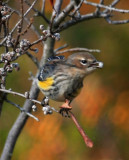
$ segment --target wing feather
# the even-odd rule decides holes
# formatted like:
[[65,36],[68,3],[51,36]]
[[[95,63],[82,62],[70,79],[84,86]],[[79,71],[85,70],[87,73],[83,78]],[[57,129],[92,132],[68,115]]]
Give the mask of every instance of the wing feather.
[[53,75],[56,68],[58,64],[63,62],[64,60],[65,62],[64,56],[54,56],[56,57],[52,57],[48,58],[48,63],[47,63],[42,67],[38,76],[38,80],[41,81],[45,81],[45,80]]

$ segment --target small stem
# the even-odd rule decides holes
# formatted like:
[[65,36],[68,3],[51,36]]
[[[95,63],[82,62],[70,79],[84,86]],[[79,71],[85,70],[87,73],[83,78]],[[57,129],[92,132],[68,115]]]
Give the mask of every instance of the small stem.
[[58,51],[63,49],[69,46],[67,45],[69,44],[64,44],[64,45],[54,50],[54,53],[58,52]]
[[91,139],[89,138],[81,127],[73,113],[70,111],[69,112],[74,123],[79,131],[79,132],[83,138],[85,143],[87,147],[92,148],[93,147],[93,143]]

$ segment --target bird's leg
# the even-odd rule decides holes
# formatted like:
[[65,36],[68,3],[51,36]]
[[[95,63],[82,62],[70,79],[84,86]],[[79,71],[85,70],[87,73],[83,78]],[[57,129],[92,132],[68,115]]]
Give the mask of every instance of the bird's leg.
[[70,106],[71,101],[67,99],[66,99],[64,104],[61,106],[59,107],[61,108],[70,110],[71,109],[73,108]]
[[68,111],[72,109],[71,105],[70,107],[70,103],[71,101],[67,99],[66,99],[65,103],[61,106],[59,107],[61,108],[59,112],[61,114],[63,115],[61,116],[70,117],[68,113]]

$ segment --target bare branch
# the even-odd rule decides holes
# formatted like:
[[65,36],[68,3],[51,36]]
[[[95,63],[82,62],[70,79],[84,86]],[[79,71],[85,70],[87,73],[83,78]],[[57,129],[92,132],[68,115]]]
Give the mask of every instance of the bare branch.
[[[64,45],[54,50],[54,53],[56,53],[56,52],[65,48],[68,47],[68,44],[64,44]],[[58,53],[57,52],[57,54],[58,54]]]
[[[39,38],[40,36],[37,30],[33,24],[31,22],[31,24],[30,28],[35,32],[33,33],[37,33],[36,34]],[[12,11],[13,9],[13,13],[15,13],[20,16],[21,16],[21,13],[17,10],[15,10],[10,7],[11,9]],[[29,19],[26,17],[24,17],[24,19],[29,26],[30,24],[30,19]]]
[[16,40],[14,47],[14,51],[15,50],[19,41],[21,35],[20,34],[22,30],[23,26],[24,15],[23,4],[23,0],[21,0],[21,20],[18,26],[19,26],[17,30],[18,32]]
[[90,2],[86,0],[83,2],[88,5],[91,5],[96,7],[108,9],[109,11],[113,11],[123,13],[129,13],[129,10],[119,9],[108,6],[101,4]]
[[111,20],[111,19],[107,17],[108,18],[105,18],[108,23],[111,24],[116,24],[114,25],[120,24],[124,24],[129,23],[129,19],[127,20],[118,20],[114,21],[116,20]]
[[[28,9],[24,14],[23,17],[24,17],[30,12],[32,8],[35,4],[37,1],[38,0],[34,0],[34,1]],[[17,27],[21,22],[21,20],[20,19],[11,31],[10,34],[11,36]],[[0,44],[0,46],[6,41],[7,37],[6,36]]]
[[96,49],[92,49],[82,48],[71,48],[73,49],[68,49],[61,51],[56,52],[56,54],[60,54],[68,52],[98,52],[99,54],[100,50]]
[[24,108],[20,107],[20,105],[16,104],[13,102],[7,99],[5,101],[11,104],[17,108],[22,112],[23,112],[30,117],[36,120],[37,121],[39,121],[39,119],[30,113],[25,110]]
[[[38,0],[34,0],[34,1],[24,14],[23,17],[25,17],[31,10],[37,1]],[[20,19],[10,33],[11,35],[17,27],[21,22],[21,21]]]
[[110,6],[113,7],[121,0],[114,0],[111,4]]
[[67,16],[74,7],[74,1],[70,1],[70,2],[63,11],[59,14],[57,18],[55,18],[54,25],[54,27],[56,27],[66,18],[64,17],[68,17]]
[[42,0],[42,4],[41,13],[44,14],[45,6],[45,4],[46,0]]
[[[78,6],[76,7],[71,16],[73,16],[78,12],[82,5],[84,0],[81,0]],[[80,13],[79,14],[80,16]]]
[[[18,64],[11,63],[16,59],[24,54],[25,54],[31,58],[38,68],[38,69],[44,65],[45,65],[47,58],[54,55],[69,52],[101,52],[97,49],[77,48],[66,49],[67,45],[62,46],[54,50],[55,46],[55,40],[58,40],[60,37],[59,32],[71,26],[81,22],[94,19],[101,18],[105,19],[108,23],[113,24],[121,24],[128,23],[129,20],[123,20],[113,21],[110,19],[112,16],[112,12],[129,13],[129,10],[119,9],[114,6],[121,0],[112,0],[108,6],[104,5],[104,0],[102,0],[98,3],[90,2],[86,0],[70,0],[66,7],[61,12],[63,0],[55,0],[55,4],[54,7],[56,11],[56,17],[52,17],[55,13],[54,9],[50,20],[46,17],[45,12],[45,8],[47,4],[45,4],[46,0],[42,0],[41,12],[33,5],[39,0],[33,0],[31,4],[28,0],[24,0],[24,1],[29,7],[24,14],[23,11],[23,1],[21,0],[22,10],[22,14],[18,11],[12,10],[7,15],[7,20],[5,17],[5,36],[2,32],[1,38],[2,37],[0,45],[6,47],[6,52],[1,55],[0,61],[2,68],[0,68],[1,87],[0,92],[3,94],[10,94],[19,96],[25,98],[25,102],[23,108],[11,101],[6,99],[3,95],[2,105],[4,100],[18,108],[21,112],[16,121],[12,127],[6,140],[1,159],[2,160],[12,159],[11,158],[16,141],[24,126],[29,116],[37,120],[39,120],[30,113],[32,109],[32,105],[39,104],[43,109],[44,113],[52,113],[51,110],[59,113],[58,111],[46,104],[46,106],[43,106],[42,102],[36,100],[39,93],[39,89],[35,82],[36,82],[37,77],[39,70],[37,70],[37,75],[31,80],[33,80],[30,91],[24,94],[5,89],[6,87],[5,83],[8,72],[12,72],[13,68],[18,69]],[[36,16],[40,16],[47,22],[47,26],[42,25],[40,28],[42,35],[39,35],[37,30],[27,17],[28,13],[33,10]],[[34,48],[32,46],[40,42],[44,43],[44,47],[42,57],[39,64],[37,59],[27,51],[30,50],[36,52],[38,48]],[[76,118],[70,110],[71,117],[83,138],[87,146],[92,147],[93,143],[88,137],[80,126]],[[30,27],[37,33],[38,39],[31,43],[28,39],[24,39],[20,40],[20,36],[26,33]],[[83,3],[94,6],[95,10],[93,13],[82,15],[79,12],[80,8]],[[13,13],[17,13],[20,19],[13,27],[9,34],[9,21]],[[16,29],[21,25],[21,30],[18,34],[16,40],[13,38],[13,34]],[[28,24],[27,28],[23,32],[22,26],[24,20]],[[0,21],[1,25],[1,17],[3,10],[1,10]],[[9,41],[11,45],[9,47]],[[3,17],[4,19],[4,14]],[[3,27],[3,22],[2,25]],[[15,44],[16,41],[16,46]]]
[[[114,0],[110,5],[110,7],[114,7],[120,0]],[[104,12],[106,13],[110,10],[107,9],[106,8]]]
[[[100,7],[97,7],[95,12],[98,13],[100,12]],[[104,0],[100,0],[100,4],[104,4]]]
[[58,15],[60,13],[61,7],[63,0],[56,0],[56,2],[54,6],[57,13]]
[[61,31],[66,29],[74,25],[83,21],[95,19],[93,18],[103,18],[107,17],[107,14],[103,13],[102,13],[98,15],[93,13],[89,13],[91,14],[81,15],[82,16],[78,19],[73,19],[63,23],[53,32],[61,32]]
[[36,57],[35,57],[30,53],[27,51],[26,54],[34,63],[37,67],[38,69],[39,67],[39,62]]
[[34,103],[36,103],[41,105],[41,102],[37,100],[33,99],[32,100],[30,96],[26,97],[26,95],[24,94],[12,91],[11,90],[3,89],[0,88],[0,91],[6,93],[16,95],[22,97],[26,99],[28,99]]
[[[43,17],[43,18],[46,22],[47,23],[49,24],[50,22],[44,14],[44,13],[41,12],[33,7],[31,8],[35,11],[33,12],[36,12],[37,15]],[[27,5],[29,6],[33,5],[31,4],[26,0],[24,0]]]

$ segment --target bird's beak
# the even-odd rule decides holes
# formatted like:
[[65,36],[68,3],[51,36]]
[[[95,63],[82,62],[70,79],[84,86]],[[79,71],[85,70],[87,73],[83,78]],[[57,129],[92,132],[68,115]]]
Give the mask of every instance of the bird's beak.
[[96,68],[103,68],[103,62],[96,62],[95,64]]
[[103,68],[103,62],[97,62],[99,61],[95,62],[89,65],[88,67],[99,68]]

